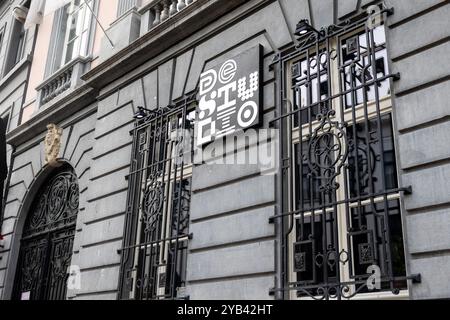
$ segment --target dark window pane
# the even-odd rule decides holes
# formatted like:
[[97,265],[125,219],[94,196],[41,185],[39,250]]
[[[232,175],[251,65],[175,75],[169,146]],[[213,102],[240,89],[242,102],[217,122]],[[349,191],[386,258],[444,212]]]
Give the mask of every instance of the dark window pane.
[[[318,285],[318,287],[325,282],[325,278],[329,282],[333,282],[337,281],[337,246],[335,242],[336,221],[334,212],[326,212],[328,213],[315,214],[314,217],[307,215],[303,215],[295,220],[296,237],[296,241],[293,245],[293,253],[294,261],[293,270],[297,275],[296,281],[303,286],[312,285]],[[320,294],[316,289],[306,290],[312,295],[316,295]],[[299,291],[297,296],[304,296],[306,292]],[[315,223],[311,224],[314,218]]]
[[14,64],[15,65],[21,61],[23,54],[24,44],[25,38],[24,40],[25,35],[25,31],[22,25],[22,28],[18,36],[18,40],[17,49],[15,57]]
[[23,56],[24,38],[25,35],[24,24],[17,20],[14,20],[11,32],[11,35],[9,45],[7,45],[8,52],[6,58],[5,69],[4,74],[6,74],[13,69],[16,64],[21,60]]
[[[343,39],[341,42],[341,49],[342,55],[341,62],[344,71],[341,76],[344,89],[349,91],[345,96],[345,105],[347,109],[364,103],[375,101],[375,84],[366,85],[367,82],[373,81],[375,77],[380,78],[385,76],[389,73],[387,61],[387,55],[385,34],[384,25],[374,28],[373,36],[375,47],[368,52],[368,45],[372,46],[371,41],[372,35],[369,34],[369,42],[368,44],[366,32],[362,32],[358,35]],[[387,79],[377,84],[380,99],[390,94],[389,80]],[[352,89],[364,85],[364,88]],[[372,52],[376,56],[373,60]]]
[[[400,204],[398,200],[393,200],[388,202],[386,209],[384,202],[355,208],[351,210],[351,232],[348,233],[348,237],[351,254],[351,276],[356,279],[366,279],[368,276],[367,270],[369,266],[375,265],[379,267],[381,272],[381,277],[387,277],[389,269],[389,265],[387,248],[391,253],[392,259],[393,275],[397,277],[406,276],[402,226],[400,210]],[[389,226],[390,246],[383,245],[388,241],[385,231]],[[402,281],[395,284],[401,288],[406,288],[406,283]],[[385,211],[388,216],[388,223],[385,223]],[[381,289],[388,289],[387,284]],[[367,291],[366,287],[363,291]]]
[[[355,197],[365,195],[381,192],[398,188],[394,143],[391,114],[381,117],[381,124],[378,124],[378,120],[374,119],[351,126],[347,130],[349,145],[349,157],[348,161],[349,183],[351,197]],[[385,186],[383,186],[383,175],[385,182]]]
[[[299,144],[296,144],[294,148],[296,157],[295,178],[296,202],[297,210],[307,211],[313,208],[320,208],[321,206],[325,206],[335,201],[335,193],[324,189],[324,184],[327,180],[323,178],[335,169],[332,167],[328,167],[333,161],[333,155],[323,153],[320,157],[316,157],[315,154],[314,146],[310,144],[310,141],[303,141]],[[324,139],[320,139],[318,148],[327,148],[327,145],[334,142]]]
[[[308,64],[306,58],[294,64],[292,69],[293,77],[293,97],[293,109],[299,111],[299,112],[294,115],[294,125],[295,127],[316,121],[317,115],[324,112],[325,108],[328,110],[328,103],[326,100],[329,95],[329,88],[331,85],[328,78],[328,72],[327,59],[325,52],[321,52],[320,57],[314,56],[309,58],[310,63]],[[319,58],[319,63],[316,62]],[[319,67],[320,69],[320,77],[319,74]]]

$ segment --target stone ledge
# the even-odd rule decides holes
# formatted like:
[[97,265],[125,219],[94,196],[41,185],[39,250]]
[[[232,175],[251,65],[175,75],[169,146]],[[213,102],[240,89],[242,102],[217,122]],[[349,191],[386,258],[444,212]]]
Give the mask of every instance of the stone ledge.
[[[215,0],[198,0],[167,21],[171,21],[169,27],[164,23],[157,26],[136,40],[127,47],[122,50],[82,76],[82,79],[86,81],[91,87],[100,88],[111,82],[142,64],[144,62],[159,54],[176,43],[199,30],[222,15],[230,11],[246,1],[244,0],[227,1]],[[154,42],[158,42],[159,46],[154,46]],[[203,19],[198,19],[200,15]]]
[[12,78],[21,70],[26,66],[30,64],[32,60],[32,57],[28,54],[27,56],[20,61],[3,77],[0,82],[0,89],[2,89],[2,87],[9,83],[11,79]]
[[[47,130],[46,126],[50,120],[55,123],[57,123],[65,119],[83,109],[94,101],[97,95],[97,91],[86,86],[82,86],[75,89],[47,108],[41,110],[29,120],[6,134],[7,143],[16,147],[36,137],[39,133],[43,133]],[[91,112],[90,107],[86,111],[87,113]],[[69,108],[70,110],[70,114],[66,113]]]

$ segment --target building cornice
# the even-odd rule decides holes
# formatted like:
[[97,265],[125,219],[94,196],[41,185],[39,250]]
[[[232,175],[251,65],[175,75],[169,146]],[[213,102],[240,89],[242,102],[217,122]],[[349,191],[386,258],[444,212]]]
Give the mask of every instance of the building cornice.
[[[152,29],[129,45],[86,73],[81,78],[84,82],[77,88],[60,98],[55,98],[51,105],[41,110],[29,120],[7,134],[7,143],[15,146],[19,146],[35,136],[45,131],[48,123],[57,123],[97,101],[100,90],[173,46],[242,4],[248,0],[197,0],[176,15]],[[257,5],[271,0],[264,0],[254,3]]]
[[100,89],[110,83],[141,65],[202,28],[247,1],[245,0],[197,0],[176,15],[155,27],[133,42],[131,44],[83,75],[82,79],[86,81],[86,84],[94,88]]
[[21,71],[26,67],[29,66],[32,60],[31,56],[28,53],[24,58],[11,69],[0,81],[0,90],[6,85]]
[[49,76],[35,88],[38,91],[42,89],[45,86],[54,80],[62,73],[73,66],[78,63],[87,63],[91,61],[92,61],[92,57],[88,56],[90,57],[78,57],[74,59],[65,65],[60,68],[55,72],[54,72]]
[[97,100],[98,91],[85,85],[80,87],[69,92],[60,98],[56,98],[54,103],[46,108],[41,110],[29,120],[7,133],[6,137],[7,143],[15,147],[16,147],[28,141],[46,130],[46,127],[49,122],[58,123],[85,108]]

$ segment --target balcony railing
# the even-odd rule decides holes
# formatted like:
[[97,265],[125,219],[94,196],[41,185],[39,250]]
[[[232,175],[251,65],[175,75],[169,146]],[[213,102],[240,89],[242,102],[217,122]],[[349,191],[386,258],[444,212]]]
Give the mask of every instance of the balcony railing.
[[144,20],[146,18],[148,22],[146,31],[148,31],[169,19],[184,9],[191,4],[197,0],[156,0],[151,2],[142,9],[141,9]]
[[61,68],[39,86],[35,89],[39,92],[39,97],[40,105],[46,104],[70,89],[73,88],[79,84],[81,75],[84,71],[85,63],[86,65],[87,60],[82,58],[77,58],[72,61]]
[[60,74],[57,75],[55,79],[54,79],[42,88],[41,92],[42,92],[41,100],[42,104],[44,104],[50,101],[63,92],[70,88],[71,84],[72,77],[73,71],[73,65],[69,68]]

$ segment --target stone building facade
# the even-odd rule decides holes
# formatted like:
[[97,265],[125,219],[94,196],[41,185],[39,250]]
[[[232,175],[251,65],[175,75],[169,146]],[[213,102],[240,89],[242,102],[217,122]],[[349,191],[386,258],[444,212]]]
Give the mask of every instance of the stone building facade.
[[[449,154],[445,137],[449,122],[449,0],[333,0],[211,0],[179,1],[95,0],[89,2],[110,40],[106,37],[86,6],[71,4],[44,17],[41,24],[24,32],[21,56],[11,69],[11,48],[15,48],[13,8],[29,3],[17,0],[0,3],[0,116],[7,120],[8,175],[5,186],[0,246],[0,297],[4,299],[144,299],[167,298],[212,299],[302,299],[306,298],[415,299],[449,298],[450,233]],[[216,67],[224,84],[235,69],[219,69],[231,60],[240,62],[240,56],[260,46],[262,53],[253,55],[247,61],[260,59],[258,121],[252,128],[274,130],[279,141],[276,145],[277,168],[270,175],[255,164],[176,163],[166,154],[178,145],[167,137],[179,136],[182,129],[197,131],[199,113],[189,116],[203,104],[199,98],[209,82],[200,78]],[[69,55],[70,37],[62,26],[77,10],[84,19],[73,40],[79,51]],[[381,289],[370,292],[365,285],[368,265],[379,266]],[[45,148],[58,147],[58,167],[47,164]],[[334,124],[332,137],[344,145],[322,143]],[[48,128],[49,123],[62,130],[62,135]],[[308,133],[294,130],[299,121]],[[366,145],[357,146],[360,132]],[[349,83],[339,77],[349,73]],[[248,149],[262,144],[249,142]],[[75,285],[65,289],[67,279]],[[359,185],[366,178],[367,190]],[[324,150],[333,155],[324,160]],[[349,288],[343,279],[354,281]]]

